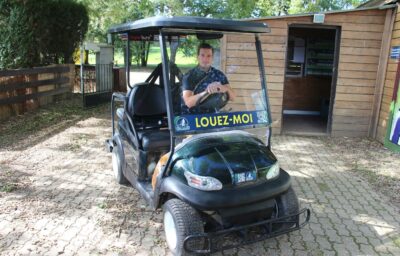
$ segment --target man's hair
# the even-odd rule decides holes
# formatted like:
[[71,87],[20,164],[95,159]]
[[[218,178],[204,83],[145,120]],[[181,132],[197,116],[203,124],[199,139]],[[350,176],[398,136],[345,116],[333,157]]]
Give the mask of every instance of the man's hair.
[[200,49],[211,49],[213,55],[214,51],[213,47],[209,44],[207,43],[201,43],[198,47],[197,52],[197,56],[199,55],[200,51]]

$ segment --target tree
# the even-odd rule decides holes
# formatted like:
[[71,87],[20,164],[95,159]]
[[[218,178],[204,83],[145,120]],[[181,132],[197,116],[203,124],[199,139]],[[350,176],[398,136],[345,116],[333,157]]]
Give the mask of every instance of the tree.
[[80,2],[86,6],[90,17],[89,30],[86,36],[86,40],[97,42],[107,42],[107,30],[113,25],[127,22],[152,16],[154,15],[154,6],[151,0],[115,0],[111,1],[101,0],[75,0]]
[[180,16],[184,15],[184,7],[185,1],[181,0],[153,0],[151,3],[154,7],[155,12],[153,13],[156,15],[167,16],[171,17],[172,16]]
[[41,52],[47,52],[49,53],[44,55],[43,63],[56,63],[61,58],[67,63],[73,63],[72,57],[75,50],[78,46],[87,31],[89,19],[86,9],[83,5],[77,4],[71,0],[47,0],[43,9],[42,18],[44,14],[48,18],[38,20],[38,26],[41,27],[40,45],[42,45]]
[[30,67],[50,64],[67,63],[71,61],[74,49],[78,44],[81,38],[87,31],[88,16],[84,6],[76,3],[72,0],[42,0],[38,1],[32,0],[17,1],[13,0],[0,0],[0,69],[13,68]]
[[[152,0],[116,0],[112,1],[98,0],[77,0],[87,6],[90,15],[89,32],[84,40],[88,41],[107,43],[107,30],[113,25],[123,23],[140,19],[154,15],[154,6]],[[130,62],[134,62],[138,65],[145,66],[147,65],[148,54],[150,49],[149,43],[143,42],[132,42],[131,47],[132,57]],[[121,52],[124,47],[124,43],[116,36],[114,43],[117,52]]]
[[224,11],[225,11],[226,1],[203,0],[185,0],[184,3],[184,14],[187,16],[211,17],[217,18],[221,18],[225,16]]
[[259,0],[261,1],[257,1],[256,10],[256,16],[261,17],[270,16],[274,16],[287,15],[289,9],[291,5],[291,0],[275,0],[277,1],[271,0]]
[[291,5],[289,11],[290,14],[301,13],[318,12],[325,11],[338,10],[349,9],[354,8],[364,2],[366,2],[366,0],[316,0],[312,1],[304,0],[291,0]]
[[[156,15],[163,16],[194,16],[220,18],[234,19],[266,17],[267,16],[277,16],[298,13],[314,12],[352,8],[358,5],[365,0],[315,0],[311,1],[305,0],[223,0],[219,1],[211,0],[116,0],[112,1],[100,0],[75,0],[85,4],[88,8],[90,17],[89,32],[87,36],[88,41],[106,42],[107,29],[113,25],[148,17]],[[142,42],[132,42],[132,61],[142,66],[146,66],[149,49],[149,44]],[[115,46],[118,52],[123,48],[122,42],[117,39],[115,42]],[[173,58],[176,48],[174,45],[171,49],[171,57]],[[188,47],[197,42],[187,41],[185,43]]]

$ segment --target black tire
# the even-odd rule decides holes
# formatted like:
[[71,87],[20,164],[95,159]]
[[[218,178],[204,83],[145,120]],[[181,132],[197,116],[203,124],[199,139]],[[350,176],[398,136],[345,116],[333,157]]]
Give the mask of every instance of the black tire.
[[116,180],[118,184],[125,185],[129,184],[129,182],[126,178],[123,173],[123,171],[125,167],[125,162],[123,153],[119,145],[118,144],[114,146],[112,152],[112,166],[115,180]]
[[[186,203],[178,199],[170,199],[163,205],[164,217],[164,226],[165,234],[168,246],[171,251],[174,255],[182,256],[187,255],[194,255],[184,250],[183,243],[186,237],[190,235],[201,234],[204,232],[204,228],[202,220],[198,212],[192,207]],[[195,239],[191,241],[190,240],[188,248],[199,249],[204,249],[204,241],[201,239]],[[170,226],[173,225],[174,227]]]
[[[282,217],[291,215],[296,214],[299,212],[299,204],[297,196],[295,192],[291,186],[285,193],[281,195],[277,201],[278,209],[278,217]],[[291,227],[295,225],[293,224],[284,224],[278,229],[286,229]],[[286,219],[292,221],[297,221],[297,217],[293,217],[291,218]]]

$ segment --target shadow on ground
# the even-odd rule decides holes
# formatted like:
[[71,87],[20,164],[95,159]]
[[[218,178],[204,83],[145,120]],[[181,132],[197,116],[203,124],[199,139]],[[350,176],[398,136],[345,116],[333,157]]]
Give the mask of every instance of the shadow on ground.
[[23,115],[13,117],[0,123],[0,150],[24,150],[46,140],[50,137],[61,132],[74,125],[81,120],[93,116],[102,117],[106,118],[107,112],[109,108],[109,103],[90,108],[83,108],[82,105],[81,98],[77,96],[73,96],[71,99],[53,103],[40,108],[31,112],[26,113]]

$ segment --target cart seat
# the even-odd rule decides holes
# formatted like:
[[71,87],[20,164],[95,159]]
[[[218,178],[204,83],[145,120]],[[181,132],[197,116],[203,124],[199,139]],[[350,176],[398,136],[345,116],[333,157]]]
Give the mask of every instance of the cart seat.
[[166,107],[165,96],[163,89],[159,85],[151,84],[145,82],[134,85],[128,94],[128,103],[127,105],[129,113],[131,114],[133,118],[138,117],[144,117],[165,116],[167,111]]
[[146,131],[142,131],[138,132],[138,136],[144,151],[158,151],[161,149],[169,149],[170,145],[170,135],[169,130],[144,130]]
[[128,94],[128,99],[127,106],[128,112],[131,116],[138,136],[139,144],[144,151],[155,151],[160,148],[165,148],[170,146],[170,133],[168,129],[166,129],[167,125],[166,118],[167,114],[164,90],[160,86],[146,82],[135,85]]

